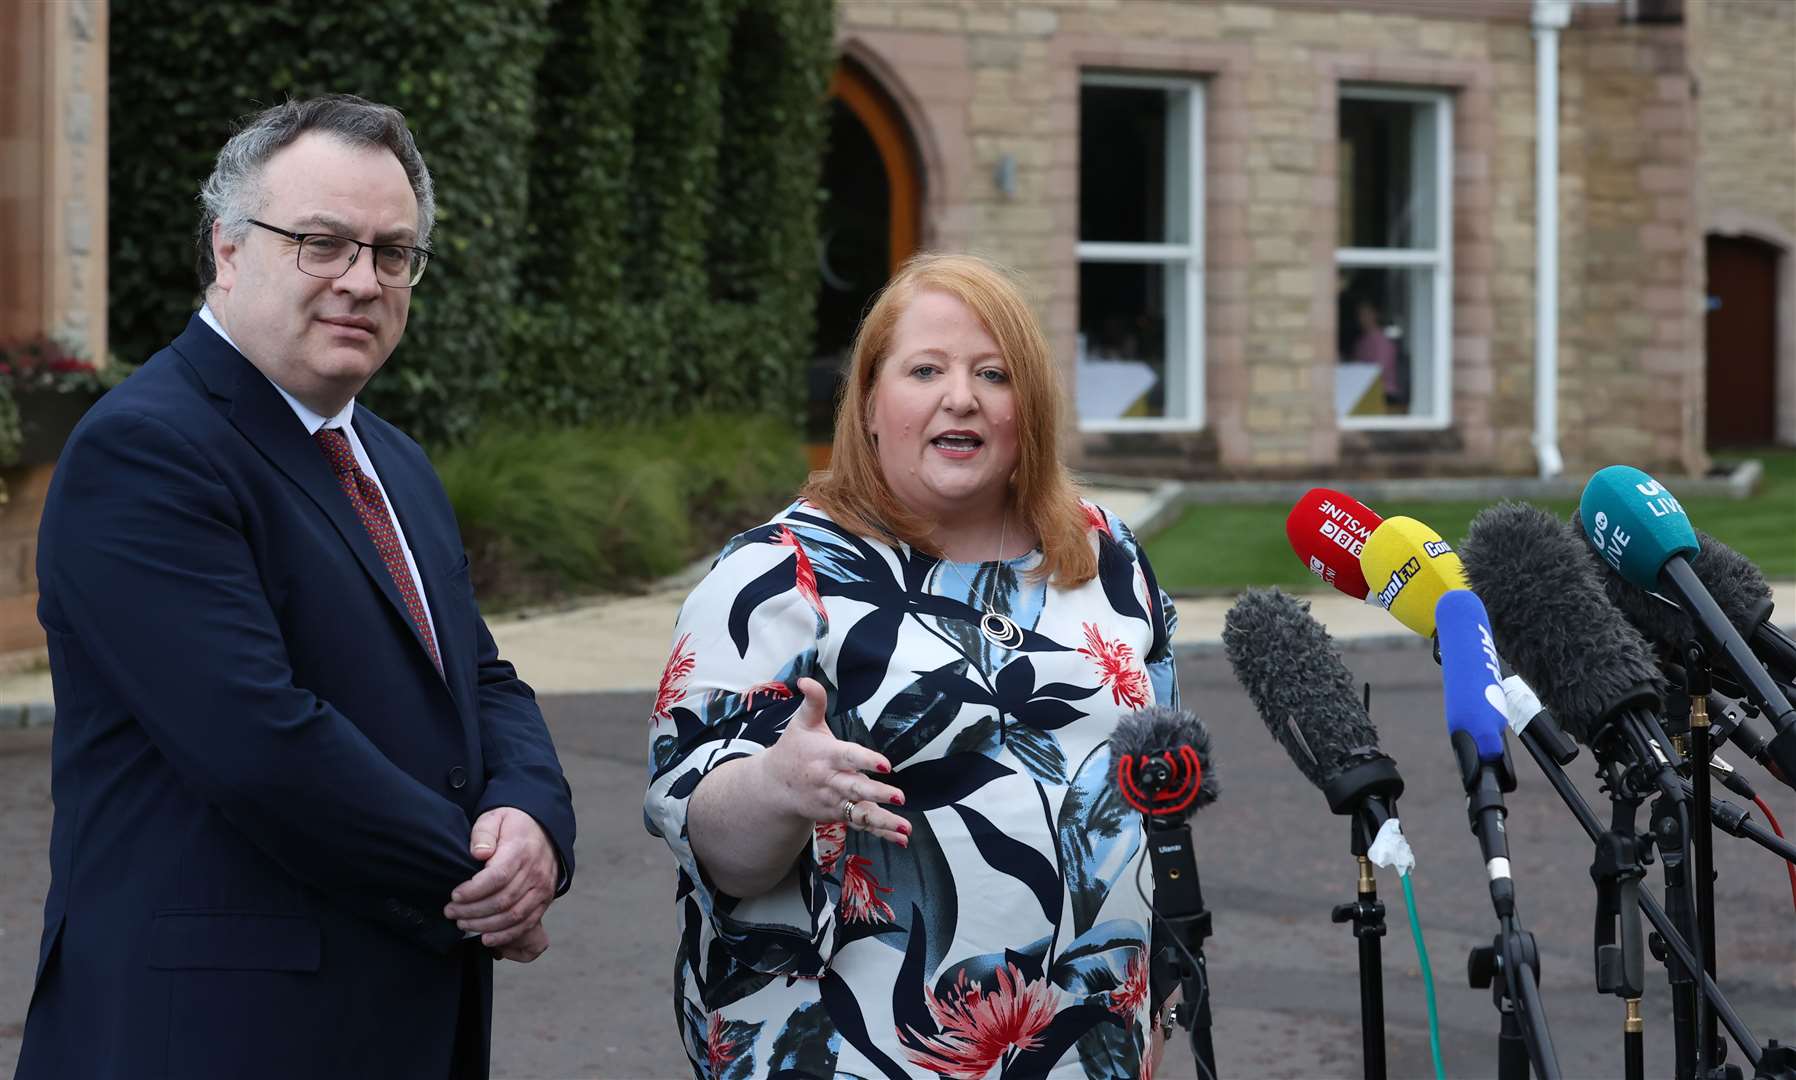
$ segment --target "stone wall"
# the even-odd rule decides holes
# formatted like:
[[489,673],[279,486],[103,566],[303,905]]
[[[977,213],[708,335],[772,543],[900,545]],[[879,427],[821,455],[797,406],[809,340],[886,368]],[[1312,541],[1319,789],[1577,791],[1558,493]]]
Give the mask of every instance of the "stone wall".
[[[107,7],[101,0],[67,0],[57,3],[0,4],[0,341],[54,333],[78,343],[96,362],[106,361],[107,127]],[[35,556],[37,523],[51,468],[37,465],[4,470],[7,500],[0,508],[0,665],[15,664],[42,653],[44,639],[36,618]]]
[[[926,244],[988,252],[1023,271],[1070,382],[1077,320],[1078,96],[1082,68],[1180,74],[1203,78],[1206,97],[1206,428],[1196,435],[1084,435],[1075,449],[1091,470],[1169,475],[1441,474],[1533,471],[1534,51],[1525,4],[1169,3],[1156,0],[1048,0],[1000,5],[979,0],[838,0],[839,37],[850,52],[893,80],[921,141],[964,168],[944,177],[926,157]],[[1701,382],[1700,231],[1696,229],[1695,116],[1682,28],[1628,25],[1583,11],[1563,36],[1561,440],[1571,471],[1621,460],[1672,474],[1701,467],[1701,408],[1679,398]],[[1445,89],[1454,98],[1452,420],[1446,431],[1340,432],[1333,417],[1337,96],[1347,82]],[[1017,193],[1007,198],[991,178],[1004,154],[1017,161]]]
[[1763,240],[1780,248],[1777,369],[1779,441],[1796,445],[1796,122],[1796,5],[1778,0],[1749,0],[1743,2],[1690,4],[1700,88],[1698,103],[1701,132],[1699,167],[1705,232]]

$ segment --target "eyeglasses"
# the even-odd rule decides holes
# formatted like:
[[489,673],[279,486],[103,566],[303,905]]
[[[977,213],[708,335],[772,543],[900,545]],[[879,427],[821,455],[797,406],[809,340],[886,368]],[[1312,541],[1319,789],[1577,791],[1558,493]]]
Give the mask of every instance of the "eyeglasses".
[[372,248],[375,277],[380,286],[394,288],[411,288],[420,280],[432,253],[420,247],[391,244],[372,244],[332,234],[295,232],[252,219],[250,223],[286,238],[295,244],[297,267],[302,272],[321,279],[339,279],[347,273],[365,248]]

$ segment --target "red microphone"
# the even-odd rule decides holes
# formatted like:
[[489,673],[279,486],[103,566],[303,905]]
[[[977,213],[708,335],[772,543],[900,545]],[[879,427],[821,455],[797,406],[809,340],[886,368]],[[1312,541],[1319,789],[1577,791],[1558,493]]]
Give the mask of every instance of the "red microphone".
[[1370,590],[1360,565],[1360,555],[1369,536],[1383,521],[1382,517],[1358,501],[1337,491],[1318,487],[1306,492],[1293,507],[1286,520],[1287,537],[1299,560],[1323,581],[1357,600],[1364,600]]

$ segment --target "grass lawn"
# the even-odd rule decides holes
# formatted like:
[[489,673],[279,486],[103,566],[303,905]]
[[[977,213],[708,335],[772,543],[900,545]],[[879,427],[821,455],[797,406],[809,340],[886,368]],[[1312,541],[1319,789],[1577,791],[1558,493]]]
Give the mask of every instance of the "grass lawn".
[[[1320,590],[1327,588],[1304,568],[1292,551],[1284,534],[1284,520],[1291,507],[1281,504],[1191,505],[1173,525],[1146,540],[1148,553],[1162,587],[1175,594],[1232,593],[1248,586],[1277,585],[1293,589]],[[1749,453],[1764,463],[1765,473],[1757,492],[1751,499],[1710,498],[1680,499],[1693,524],[1748,557],[1773,581],[1796,579],[1796,450],[1781,448]],[[1426,523],[1456,544],[1463,539],[1470,521],[1488,504],[1450,501],[1428,502],[1399,501],[1371,507],[1384,516],[1408,515]],[[1538,501],[1541,506],[1564,520],[1578,507],[1575,499]],[[1351,483],[1339,489],[1353,495]]]

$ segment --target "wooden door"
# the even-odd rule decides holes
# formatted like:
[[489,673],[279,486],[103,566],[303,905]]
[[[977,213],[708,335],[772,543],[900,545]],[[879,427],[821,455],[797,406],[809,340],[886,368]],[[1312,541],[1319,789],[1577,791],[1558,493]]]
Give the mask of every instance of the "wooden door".
[[910,134],[896,105],[870,75],[847,59],[838,65],[831,82],[831,134],[822,174],[826,200],[819,216],[818,254],[819,282],[815,340],[808,380],[807,451],[812,468],[826,468],[829,462],[835,407],[855,330],[872,299],[894,271],[918,249],[922,179]]
[[1710,236],[1706,244],[1708,309],[1706,319],[1707,445],[1711,448],[1768,444],[1774,441],[1775,423],[1776,300],[1778,249],[1752,239]]

